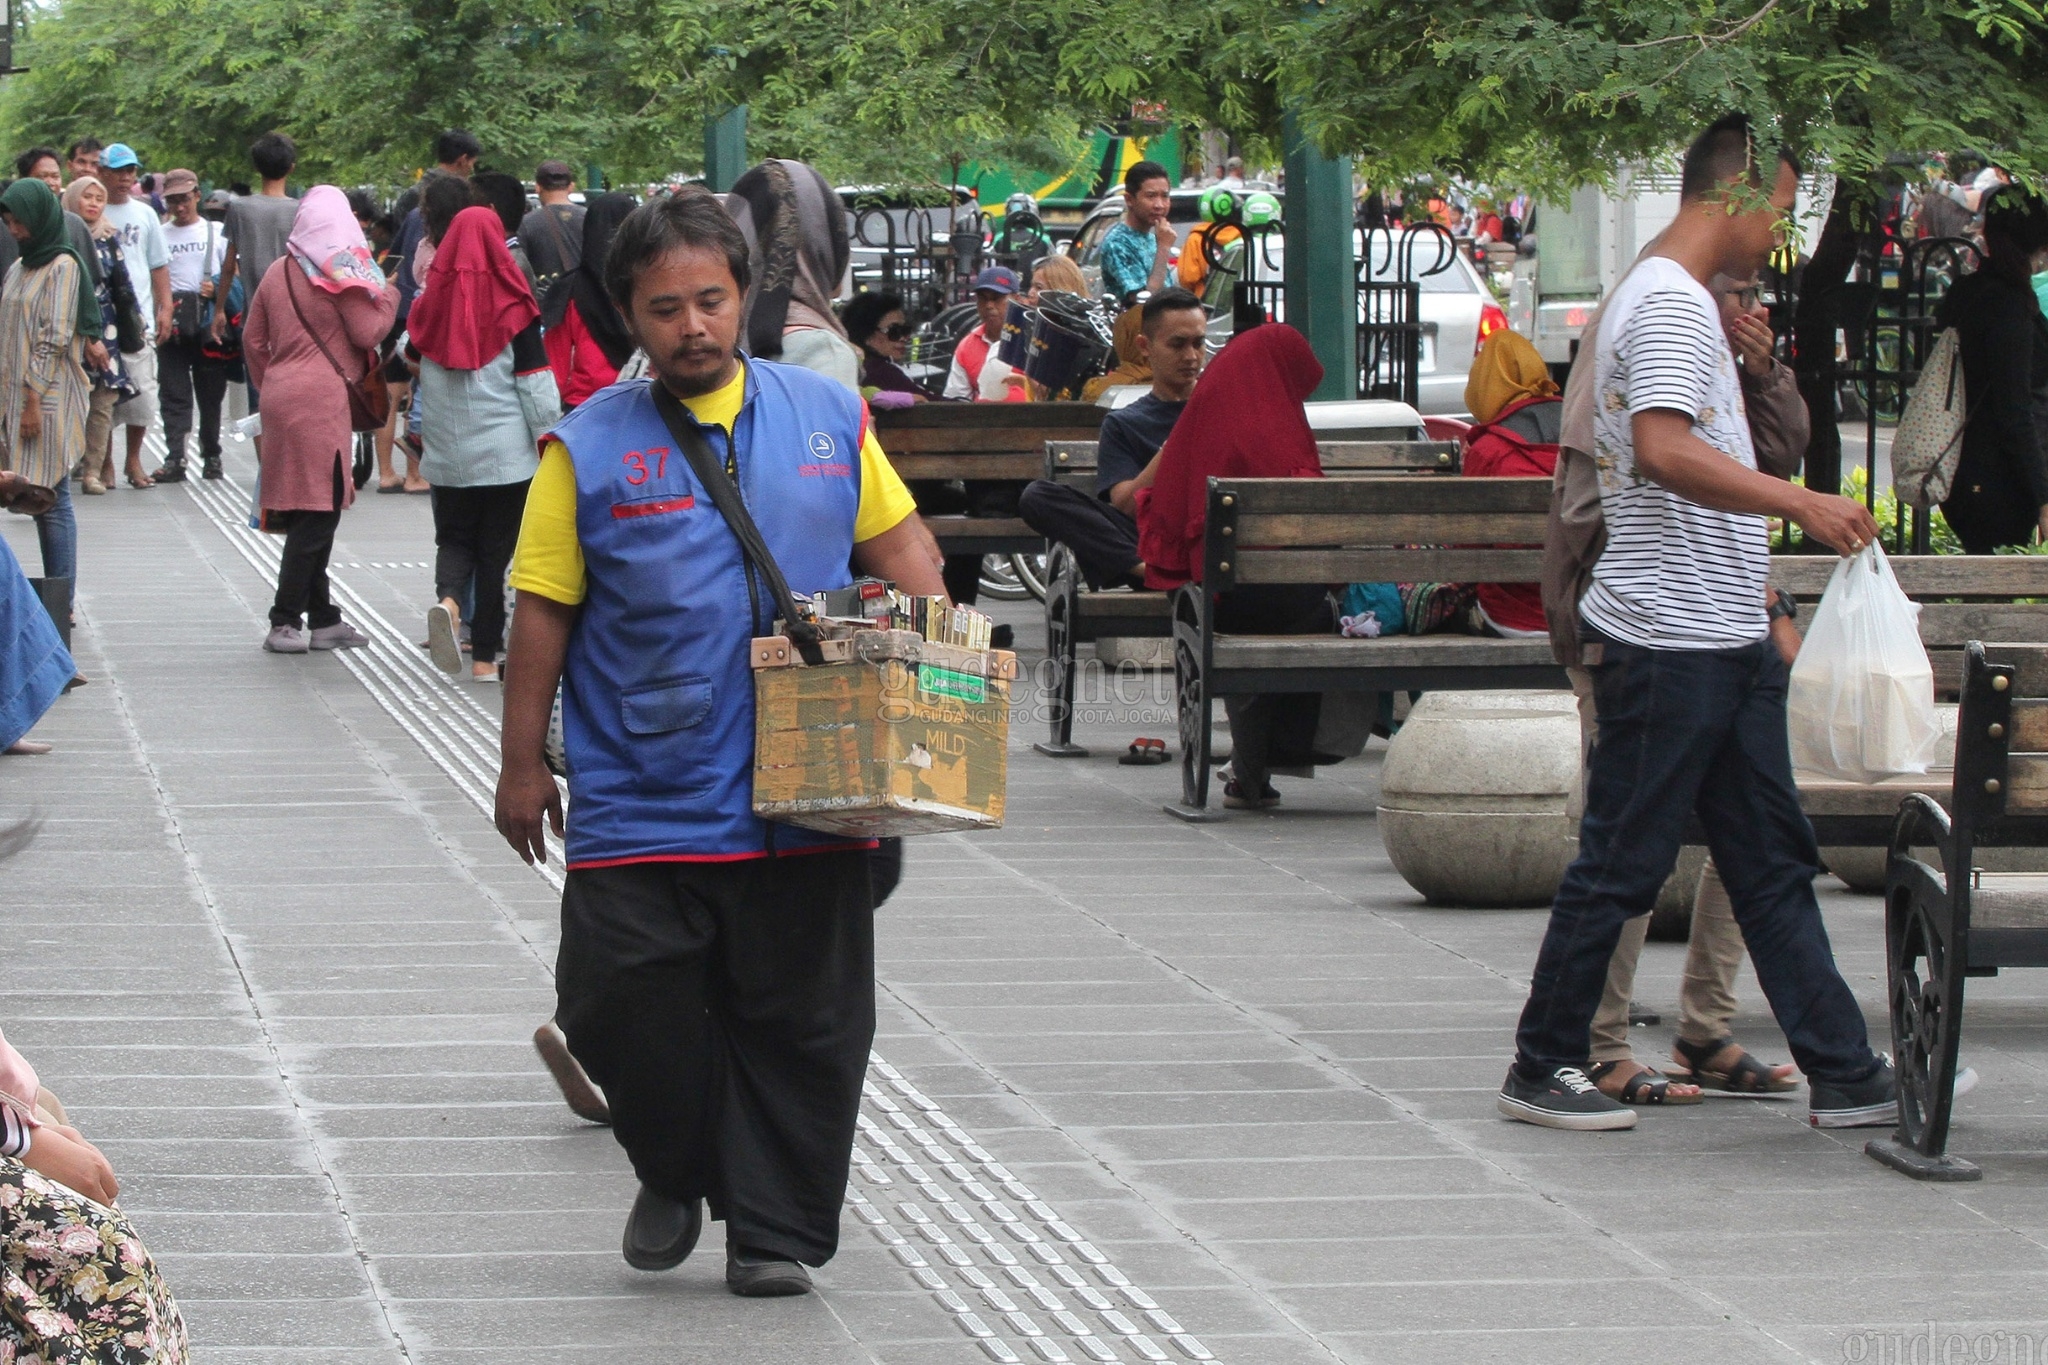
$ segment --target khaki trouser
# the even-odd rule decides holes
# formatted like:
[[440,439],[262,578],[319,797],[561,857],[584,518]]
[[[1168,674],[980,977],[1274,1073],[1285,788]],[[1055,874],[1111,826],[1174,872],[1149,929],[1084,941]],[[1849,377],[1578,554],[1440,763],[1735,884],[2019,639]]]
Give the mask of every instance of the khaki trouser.
[[112,415],[119,396],[115,390],[96,385],[90,391],[84,455],[77,472],[83,476],[98,477],[102,469],[109,467]]
[[[1680,993],[1679,1037],[1689,1043],[1704,1044],[1728,1037],[1735,1009],[1734,980],[1747,951],[1720,876],[1710,857],[1706,864],[1695,899],[1687,958]],[[1610,964],[1603,999],[1592,1025],[1590,1057],[1593,1063],[1633,1059],[1628,1018],[1637,967],[1651,917],[1645,914],[1627,922]],[[1575,820],[1583,814],[1583,773],[1597,727],[1590,674],[1574,667],[1567,671],[1580,708],[1582,748],[1581,778],[1568,799],[1568,815]]]

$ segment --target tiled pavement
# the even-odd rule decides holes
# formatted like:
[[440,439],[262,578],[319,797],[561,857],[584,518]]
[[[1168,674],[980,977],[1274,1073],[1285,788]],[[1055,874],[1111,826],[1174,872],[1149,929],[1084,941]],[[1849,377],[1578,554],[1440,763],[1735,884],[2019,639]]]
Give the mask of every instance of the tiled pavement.
[[[1042,760],[1019,719],[1008,829],[914,842],[906,884],[878,920],[883,1023],[877,1076],[842,1250],[813,1299],[744,1304],[723,1294],[712,1253],[665,1277],[632,1273],[615,1251],[632,1181],[611,1139],[562,1109],[526,1040],[550,1008],[555,892],[504,848],[474,805],[477,714],[386,646],[369,658],[271,658],[256,650],[269,589],[219,503],[169,488],[81,501],[84,547],[78,655],[94,684],[60,703],[41,729],[56,755],[0,761],[0,818],[40,810],[42,839],[0,876],[0,1020],[122,1172],[125,1205],[161,1257],[207,1362],[910,1362],[1209,1355],[1239,1365],[1342,1361],[1848,1361],[2042,1358],[2048,1284],[2048,976],[1973,983],[1968,1051],[1986,1082],[1961,1105],[1954,1145],[1986,1166],[1981,1186],[1915,1186],[1859,1155],[1860,1136],[1809,1131],[1798,1103],[1717,1101],[1608,1136],[1561,1135],[1498,1121],[1491,1111],[1542,913],[1424,908],[1388,868],[1373,829],[1374,757],[1287,787],[1284,812],[1189,828],[1159,815],[1177,770],[1119,768],[1112,755],[1132,733],[1172,734],[1163,681],[1083,724],[1090,760]],[[340,577],[403,633],[415,630],[431,551],[425,499],[366,497],[344,522]],[[1830,891],[1825,899],[1841,959],[1874,1022],[1882,1023],[1876,903]],[[1679,950],[1652,944],[1640,996],[1671,1008]],[[1743,1034],[1770,1056],[1784,1053],[1751,981]],[[8,518],[7,537],[34,567],[28,524]]]

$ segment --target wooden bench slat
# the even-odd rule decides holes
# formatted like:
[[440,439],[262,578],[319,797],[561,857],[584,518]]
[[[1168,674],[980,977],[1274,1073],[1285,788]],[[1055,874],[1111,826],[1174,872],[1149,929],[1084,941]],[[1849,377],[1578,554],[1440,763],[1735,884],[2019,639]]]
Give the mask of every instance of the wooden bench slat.
[[1507,667],[1555,666],[1548,639],[1506,639],[1448,634],[1357,639],[1331,635],[1215,636],[1212,659],[1218,669],[1294,668]]
[[2048,814],[2048,754],[2009,754],[2006,799],[2006,810],[2013,814]]
[[1079,595],[1078,605],[1082,616],[1092,619],[1166,617],[1170,610],[1170,595],[1164,592],[1089,592]]
[[[1895,556],[1889,561],[1903,590],[1911,597],[2048,597],[2048,556],[1923,556]],[[1771,582],[1803,597],[1817,598],[1826,585],[1837,561],[1832,555],[1775,555],[1772,559]]]
[[1541,549],[1458,549],[1402,550],[1386,549],[1240,550],[1233,564],[1238,583],[1325,584],[1360,582],[1401,582],[1514,583],[1539,581],[1542,557]]
[[886,431],[877,426],[875,434],[885,454],[892,456],[907,454],[983,454],[996,453],[1027,454],[1033,458],[1032,476],[1042,473],[1045,440],[1076,441],[1092,438],[1099,430],[1099,421],[1085,426],[1057,426],[1039,425],[1024,429],[1006,427]]
[[872,421],[877,434],[915,430],[976,430],[994,428],[1036,429],[1062,427],[1086,427],[1088,436],[1070,439],[1092,439],[1106,410],[1094,403],[1071,401],[1022,403],[972,403],[950,402],[925,403],[906,408],[875,410]]
[[1901,801],[1908,794],[1918,792],[1935,797],[1946,807],[1952,787],[1952,772],[1944,767],[1925,774],[1897,777],[1870,784],[1841,781],[1796,774],[1800,804],[1809,816],[1869,816],[1890,820],[1896,816]]
[[996,451],[975,454],[949,453],[907,453],[885,452],[898,475],[905,480],[934,480],[975,479],[1028,481],[1042,476],[1044,467],[1043,455],[1013,451]]
[[924,521],[938,539],[955,541],[1017,539],[1043,541],[1043,535],[1016,518],[987,518],[944,515],[927,517]]
[[1238,515],[1308,513],[1369,516],[1393,513],[1547,514],[1552,482],[1545,478],[1419,479],[1408,475],[1338,479],[1212,480],[1211,497],[1232,498]]
[[2048,698],[2021,698],[2014,700],[2012,708],[2012,749],[2039,752],[2048,751]]
[[1290,546],[1394,546],[1499,542],[1540,546],[1546,533],[1546,515],[1540,512],[1431,512],[1402,510],[1371,515],[1311,512],[1247,514],[1239,518],[1234,536],[1240,545],[1268,548]]
[[2037,605],[1985,603],[1930,603],[1922,606],[1918,619],[1920,638],[1929,646],[1960,648],[1971,641],[2021,641],[2048,640],[2048,604]]

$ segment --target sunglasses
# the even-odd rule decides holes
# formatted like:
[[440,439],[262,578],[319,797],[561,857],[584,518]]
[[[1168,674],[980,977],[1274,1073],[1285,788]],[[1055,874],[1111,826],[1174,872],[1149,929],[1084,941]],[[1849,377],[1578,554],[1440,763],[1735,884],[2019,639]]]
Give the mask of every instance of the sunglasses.
[[915,331],[908,323],[897,323],[882,329],[883,335],[890,341],[901,341],[909,339]]

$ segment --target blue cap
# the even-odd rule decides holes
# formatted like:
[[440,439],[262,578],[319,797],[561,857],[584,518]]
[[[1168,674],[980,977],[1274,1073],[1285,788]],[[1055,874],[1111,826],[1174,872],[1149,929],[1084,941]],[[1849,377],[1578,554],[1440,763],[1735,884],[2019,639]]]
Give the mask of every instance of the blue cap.
[[1006,267],[995,266],[984,269],[975,279],[974,288],[976,292],[989,291],[1007,295],[1017,292],[1020,283],[1016,272]]
[[103,149],[100,159],[100,166],[105,169],[116,169],[139,166],[139,159],[133,149],[125,143],[117,142]]

